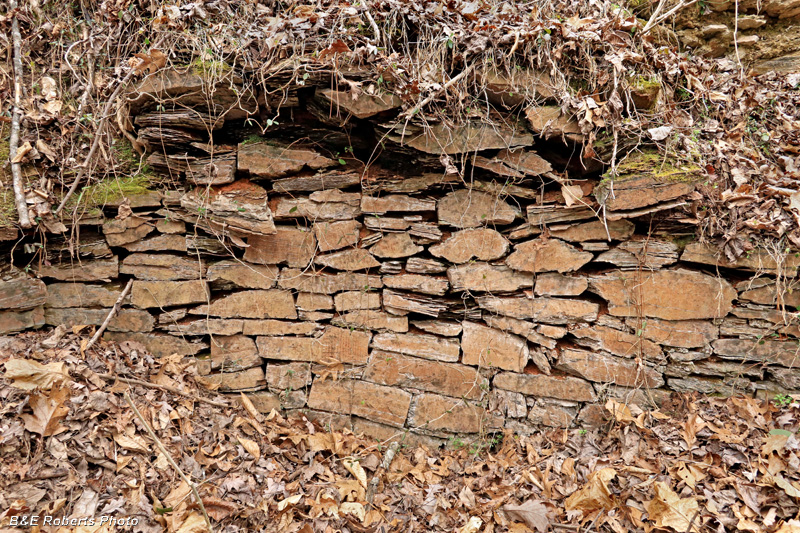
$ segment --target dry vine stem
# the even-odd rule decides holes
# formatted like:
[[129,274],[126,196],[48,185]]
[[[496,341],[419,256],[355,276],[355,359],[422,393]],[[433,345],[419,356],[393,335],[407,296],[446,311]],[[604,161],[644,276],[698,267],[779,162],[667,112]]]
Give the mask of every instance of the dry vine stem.
[[150,437],[154,442],[159,450],[181,478],[190,488],[197,502],[198,506],[201,511],[207,526],[209,532],[213,533],[213,528],[202,500],[196,486],[181,469],[169,453],[133,402],[129,394],[125,391],[124,398],[136,415]]
[[13,14],[12,25],[14,80],[14,105],[9,143],[9,155],[11,167],[14,198],[20,226],[24,229],[32,228],[32,224],[29,215],[24,192],[24,186],[20,162],[16,161],[19,147],[19,138],[22,115],[21,102],[22,92],[21,79],[23,73],[21,55],[21,37],[18,18],[15,12],[18,7],[17,0],[10,0],[9,5],[10,10]]

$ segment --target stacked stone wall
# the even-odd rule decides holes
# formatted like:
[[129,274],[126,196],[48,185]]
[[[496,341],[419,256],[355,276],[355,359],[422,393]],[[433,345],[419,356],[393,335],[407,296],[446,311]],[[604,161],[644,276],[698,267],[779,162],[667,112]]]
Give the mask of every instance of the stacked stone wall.
[[[712,246],[692,239],[694,227],[685,223],[697,169],[650,162],[610,180],[590,171],[570,181],[563,163],[564,146],[570,147],[569,121],[552,114],[545,130],[538,128],[546,109],[508,132],[476,125],[453,130],[439,145],[419,134],[402,143],[386,132],[386,158],[363,166],[356,141],[341,153],[306,142],[289,142],[286,131],[219,146],[220,155],[188,156],[186,146],[205,145],[210,139],[180,113],[159,111],[165,144],[155,150],[152,111],[137,116],[139,139],[151,149],[149,160],[173,185],[107,202],[99,212],[77,213],[69,238],[51,238],[35,264],[6,264],[0,288],[0,333],[7,334],[45,326],[101,325],[129,279],[133,288],[103,337],[155,355],[196,357],[201,382],[226,393],[245,393],[258,409],[303,413],[382,438],[405,433],[418,441],[437,442],[456,434],[484,434],[506,430],[525,434],[542,425],[559,427],[601,423],[606,415],[602,406],[609,397],[647,408],[669,399],[671,391],[769,396],[800,390],[796,277],[800,257],[755,250],[731,264]],[[328,109],[328,131],[347,131],[347,121],[377,120],[400,103],[364,95],[357,106],[350,96],[320,90],[309,104]],[[557,146],[541,140],[560,127]]]

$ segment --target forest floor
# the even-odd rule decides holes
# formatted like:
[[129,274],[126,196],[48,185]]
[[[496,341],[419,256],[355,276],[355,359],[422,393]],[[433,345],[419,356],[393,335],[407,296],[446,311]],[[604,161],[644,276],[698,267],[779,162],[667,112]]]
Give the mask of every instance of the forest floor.
[[[740,531],[799,532],[800,467],[799,404],[789,395],[767,400],[674,395],[660,410],[646,412],[609,401],[610,422],[594,429],[547,429],[527,437],[510,434],[487,435],[471,442],[455,440],[441,450],[387,444],[346,432],[330,432],[303,418],[285,418],[274,412],[265,417],[246,402],[212,393],[195,384],[195,366],[176,357],[154,359],[134,343],[102,343],[84,351],[90,331],[65,332],[61,329],[0,338],[0,488],[0,531],[87,532],[114,531],[165,531],[186,533],[208,531],[354,532],[425,531],[491,532],[600,531]],[[30,529],[31,516],[39,516],[38,525]]]

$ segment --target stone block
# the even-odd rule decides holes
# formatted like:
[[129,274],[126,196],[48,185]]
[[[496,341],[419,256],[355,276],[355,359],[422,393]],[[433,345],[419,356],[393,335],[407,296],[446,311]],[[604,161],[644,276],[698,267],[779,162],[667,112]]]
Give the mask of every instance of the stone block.
[[359,380],[322,380],[318,379],[313,383],[308,400],[308,406],[313,409],[360,416],[369,420],[400,428],[404,426],[409,410],[411,402],[411,394],[404,391]]
[[457,398],[479,399],[488,387],[488,381],[473,367],[452,363],[444,363],[440,361],[434,361],[373,349],[370,362],[364,374],[364,380],[403,389],[411,388],[434,392]]
[[174,306],[194,304],[208,302],[209,292],[207,282],[196,280],[194,281],[134,281],[131,292],[131,302],[133,306],[141,308],[164,308]]
[[490,413],[478,405],[464,400],[426,393],[415,396],[409,416],[409,425],[414,428],[434,432],[465,433],[481,433],[501,428],[503,424],[503,418]]
[[528,346],[526,341],[518,336],[473,322],[466,321],[462,323],[463,331],[462,341],[463,363],[469,365],[476,365],[482,367],[499,368],[519,372],[523,371],[530,356]]

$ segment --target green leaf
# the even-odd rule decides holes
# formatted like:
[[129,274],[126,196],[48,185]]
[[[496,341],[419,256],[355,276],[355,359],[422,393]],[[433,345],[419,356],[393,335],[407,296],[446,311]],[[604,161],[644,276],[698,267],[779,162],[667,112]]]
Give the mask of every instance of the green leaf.
[[173,508],[172,507],[164,508],[159,507],[155,507],[155,511],[160,515],[163,515],[169,512],[173,512]]
[[338,161],[341,165],[345,165],[347,164],[345,160],[343,158],[339,158]]
[[792,432],[782,429],[773,429],[769,431],[770,436],[771,435],[776,435],[791,436]]
[[297,211],[298,207],[299,206],[295,206],[293,207],[288,211],[291,213],[293,213]]

